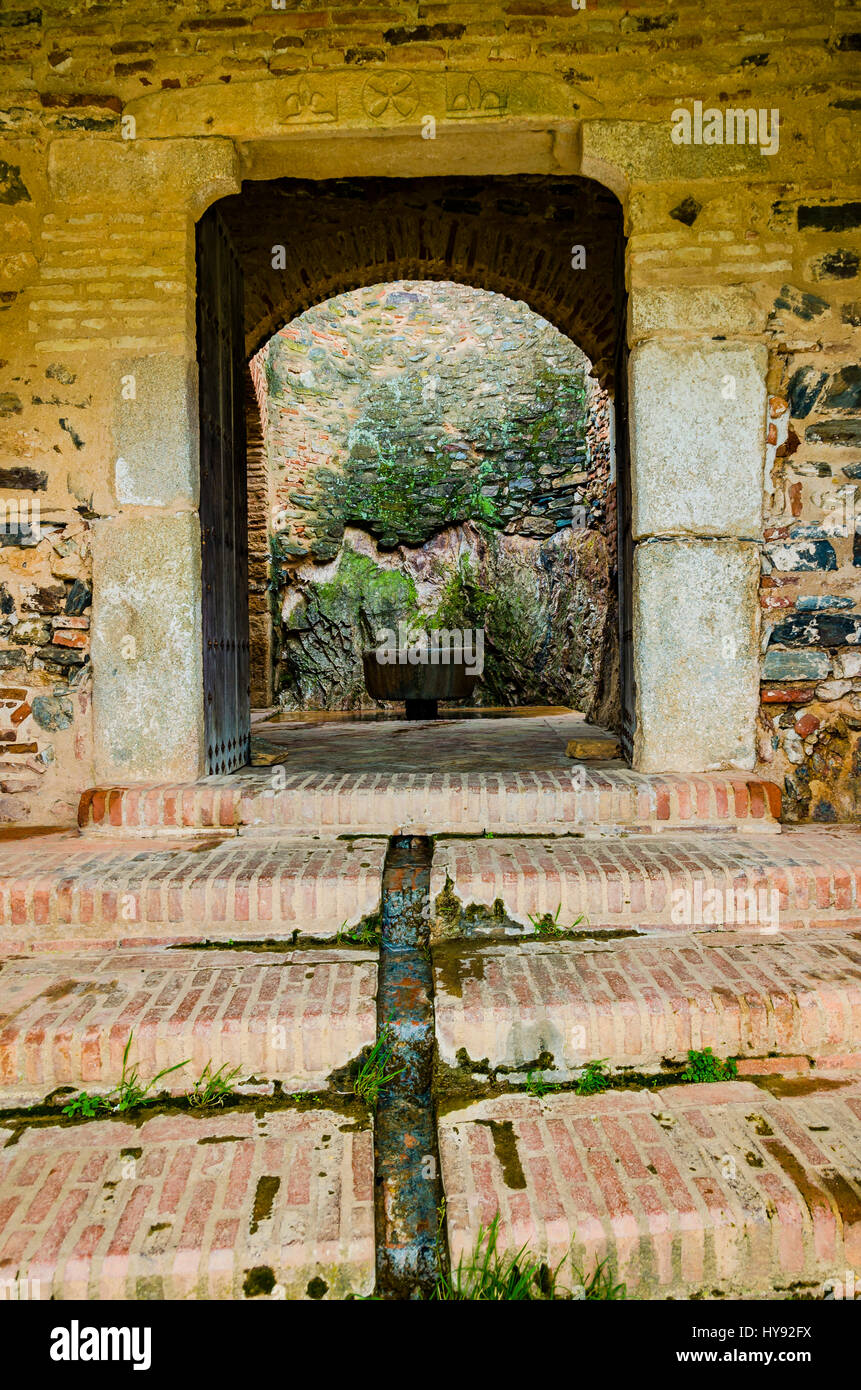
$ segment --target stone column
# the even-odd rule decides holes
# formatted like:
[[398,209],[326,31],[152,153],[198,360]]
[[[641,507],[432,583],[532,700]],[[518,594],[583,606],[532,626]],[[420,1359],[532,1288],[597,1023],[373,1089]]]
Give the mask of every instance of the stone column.
[[80,218],[103,227],[87,273],[92,304],[85,319],[87,376],[102,400],[102,441],[93,469],[93,601],[92,636],[94,760],[97,781],[142,782],[195,779],[204,769],[200,551],[199,531],[194,236],[195,220],[212,200],[237,189],[233,143],[223,140],[54,141],[49,156],[49,179],[55,202],[64,209],[71,235]]
[[[633,626],[637,712],[633,765],[640,771],[694,772],[722,768],[752,769],[755,762],[755,725],[759,685],[759,621],[758,588],[766,425],[766,348],[748,339],[724,340],[704,334],[705,321],[715,315],[714,335],[745,314],[743,306],[724,305],[727,317],[721,327],[720,294],[708,295],[705,314],[701,291],[667,291],[641,301],[633,291],[630,373],[634,567]],[[649,333],[656,321],[662,331]]]

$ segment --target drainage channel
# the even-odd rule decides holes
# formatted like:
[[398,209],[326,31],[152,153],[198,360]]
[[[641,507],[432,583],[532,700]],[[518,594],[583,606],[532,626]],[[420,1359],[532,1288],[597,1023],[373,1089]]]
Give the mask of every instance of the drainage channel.
[[432,1090],[434,1043],[433,977],[430,957],[428,912],[432,842],[428,837],[395,836],[390,840],[383,873],[382,912],[377,1005],[378,1038],[385,1032],[393,1046],[389,1069],[401,1072],[380,1092],[375,1115],[375,1201],[377,1294],[383,1298],[411,1299],[431,1293],[440,1267],[437,1230],[442,1188]]

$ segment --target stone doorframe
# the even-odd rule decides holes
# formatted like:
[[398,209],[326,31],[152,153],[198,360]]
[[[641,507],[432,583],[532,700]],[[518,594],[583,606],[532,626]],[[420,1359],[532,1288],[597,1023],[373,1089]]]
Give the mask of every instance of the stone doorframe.
[[[243,141],[226,137],[138,139],[125,149],[99,144],[89,177],[123,190],[131,207],[172,196],[184,211],[186,241],[173,272],[182,296],[175,333],[165,338],[164,350],[121,366],[137,378],[138,411],[116,413],[113,441],[115,514],[94,525],[93,695],[96,780],[103,782],[194,781],[204,770],[198,486],[197,376],[194,331],[194,227],[208,205],[239,190],[243,179],[551,174],[588,176],[612,190],[624,205],[627,235],[637,231],[630,189],[631,164],[620,153],[638,129],[635,123],[506,120],[491,117],[469,132],[440,128],[433,142],[396,130],[308,132]],[[726,288],[642,285],[627,269],[632,508],[634,548],[633,613],[637,719],[633,766],[642,772],[753,768],[759,681],[759,581],[766,424],[766,351],[749,305]],[[74,165],[56,143],[55,182],[73,187],[87,174],[78,151]],[[134,638],[135,660],[123,657],[128,636]]]

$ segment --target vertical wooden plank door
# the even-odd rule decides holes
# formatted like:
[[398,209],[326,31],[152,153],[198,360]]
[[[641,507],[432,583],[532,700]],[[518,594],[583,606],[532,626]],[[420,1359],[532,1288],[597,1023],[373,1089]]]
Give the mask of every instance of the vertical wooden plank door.
[[206,766],[207,773],[229,773],[246,765],[250,759],[250,701],[246,458],[243,378],[244,358],[242,270],[225,226],[214,207],[203,215],[197,227],[197,351],[199,374],[200,443],[200,509],[203,605],[203,660]]
[[625,251],[624,240],[620,232],[616,250],[615,280],[617,341],[614,369],[614,412],[617,506],[617,548],[621,703],[622,724],[621,731],[622,756],[630,764],[632,759],[636,719],[636,689],[634,669],[633,624],[633,547],[631,463],[630,456],[628,355],[626,339],[627,323],[627,296],[625,288]]

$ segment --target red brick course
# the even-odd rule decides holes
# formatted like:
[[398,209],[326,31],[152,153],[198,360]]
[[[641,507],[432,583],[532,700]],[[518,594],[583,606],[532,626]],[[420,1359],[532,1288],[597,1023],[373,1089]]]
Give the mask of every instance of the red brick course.
[[237,1082],[250,1077],[281,1082],[287,1091],[323,1086],[333,1069],[344,1066],[375,1039],[376,958],[370,951],[305,950],[288,953],[168,950],[150,948],[6,961],[0,977],[0,1106],[9,1103],[3,1092],[41,1097],[58,1085],[107,1091],[120,1079],[124,1046],[133,1032],[129,1060],[146,1080],[165,1067],[189,1058],[189,1065],[165,1078],[160,1088],[184,1093],[207,1065],[241,1068]]
[[305,1298],[310,1280],[323,1279],[329,1298],[370,1293],[374,1282],[372,1131],[357,1117],[324,1110],[276,1110],[260,1113],[155,1116],[140,1126],[116,1121],[93,1121],[69,1127],[27,1128],[11,1146],[12,1130],[0,1128],[0,1280],[29,1280],[29,1296],[44,1299],[240,1298],[269,1290],[269,1297]]
[[744,774],[710,773],[693,777],[639,774],[625,768],[594,769],[573,763],[534,771],[467,772],[285,772],[280,790],[273,789],[271,770],[251,770],[180,786],[91,789],[81,800],[78,823],[107,832],[118,829],[155,834],[210,827],[277,826],[292,832],[390,834],[400,833],[493,832],[591,831],[620,829],[649,831],[682,826],[735,828],[739,823],[753,831],[778,829],[780,788]]
[[270,836],[172,840],[107,840],[71,834],[0,842],[0,952],[41,947],[60,949],[81,945],[238,939],[287,938],[297,929],[303,936],[332,937],[346,921],[351,926],[379,908],[385,840],[327,841]]
[[[516,1096],[483,1101],[440,1118],[440,1145],[449,1239],[454,1261],[472,1249],[480,1222],[486,1226],[500,1212],[500,1244],[516,1249],[526,1242],[554,1266],[570,1254],[587,1275],[605,1257],[632,1297],[657,1298],[719,1292],[729,1296],[779,1296],[798,1283],[821,1297],[823,1280],[841,1278],[861,1261],[861,1183],[856,1158],[861,1149],[861,1082],[828,1091],[826,1080],[815,1094],[779,1101],[747,1081],[667,1088],[658,1093],[617,1092],[589,1098],[568,1094],[536,1098]],[[562,1283],[575,1283],[567,1261],[561,1272]]]
[[[803,926],[861,927],[861,831],[854,827],[785,829],[779,838],[691,833],[662,836],[582,839],[503,838],[436,842],[431,882],[432,901],[444,889],[448,878],[463,905],[480,904],[489,907],[500,897],[511,919],[529,928],[530,915],[557,912],[564,927],[583,915],[592,929],[709,930],[707,893],[719,892],[725,905],[728,896],[753,890],[766,895],[764,907],[771,908],[770,892],[775,891],[780,930]],[[434,931],[445,935],[446,921],[438,916]]]
[[[689,1049],[712,1048],[718,1056],[765,1057],[764,1062],[747,1065],[749,1071],[787,1070],[782,1059],[789,1056],[791,1071],[813,1058],[833,1065],[839,1054],[861,1054],[861,942],[847,934],[767,936],[730,932],[719,935],[601,941],[445,945],[435,951],[437,1041],[441,1059],[454,1067],[458,1048],[496,1068],[532,1066],[543,1051],[552,1052],[557,1072],[571,1077],[591,1058],[603,1058],[612,1066],[658,1070],[663,1057],[683,1062]],[[781,1061],[766,1057],[779,1052]]]

